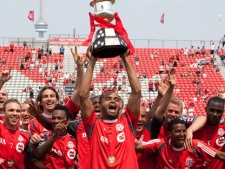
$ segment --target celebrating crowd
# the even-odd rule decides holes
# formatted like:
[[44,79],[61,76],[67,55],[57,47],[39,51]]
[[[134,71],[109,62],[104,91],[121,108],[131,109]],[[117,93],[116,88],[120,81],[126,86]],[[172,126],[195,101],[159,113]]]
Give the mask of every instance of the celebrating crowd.
[[127,104],[125,107],[121,97],[113,90],[106,90],[99,96],[90,97],[90,87],[92,83],[93,72],[98,58],[91,55],[91,47],[88,48],[86,55],[89,61],[86,72],[84,73],[83,58],[77,52],[76,46],[74,50],[70,49],[77,67],[77,74],[75,82],[75,89],[70,99],[65,105],[59,105],[60,96],[54,88],[49,86],[44,86],[39,92],[35,101],[28,99],[22,104],[16,99],[7,97],[7,92],[3,85],[12,77],[9,70],[1,71],[0,81],[0,168],[27,169],[77,169],[146,169],[150,168],[165,169],[204,168],[210,169],[215,168],[225,168],[224,135],[225,121],[221,119],[224,111],[224,100],[216,96],[209,99],[205,108],[206,116],[190,117],[182,116],[183,105],[180,99],[173,96],[173,91],[176,84],[176,73],[174,68],[170,69],[167,74],[158,85],[158,95],[149,112],[141,104],[141,88],[136,74],[129,60],[129,50],[120,56],[127,73],[129,83],[131,89]]

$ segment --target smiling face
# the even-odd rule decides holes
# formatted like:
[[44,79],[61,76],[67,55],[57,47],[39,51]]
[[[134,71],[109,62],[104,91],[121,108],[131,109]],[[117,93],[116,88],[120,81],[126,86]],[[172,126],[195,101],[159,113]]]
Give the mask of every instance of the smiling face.
[[169,132],[170,138],[171,138],[171,142],[173,146],[173,147],[178,148],[182,148],[184,146],[184,142],[186,138],[186,128],[185,124],[178,124],[180,123],[173,125],[172,131]]
[[210,125],[217,125],[219,122],[223,114],[224,110],[224,106],[223,102],[218,102],[211,100],[213,101],[210,101],[206,108],[207,116],[207,124]]
[[10,129],[16,129],[18,127],[18,123],[20,119],[21,111],[21,105],[19,103],[15,102],[11,101],[13,102],[10,102],[6,103],[4,111],[5,119],[5,123],[7,128]]
[[47,113],[51,114],[53,110],[54,107],[58,104],[58,100],[56,96],[56,94],[53,90],[49,89],[47,89],[43,91],[42,94],[41,105],[43,106],[43,110],[46,114]]
[[146,109],[145,108],[141,106],[140,109],[140,114],[138,120],[136,131],[136,132],[137,137],[141,137],[139,136],[141,135],[144,128],[144,124],[145,125],[147,120],[147,116]]
[[167,124],[172,120],[176,118],[177,118],[181,117],[182,113],[182,109],[181,106],[177,105],[178,104],[169,103],[169,104],[166,111],[165,116],[165,123],[167,123]]
[[29,113],[29,108],[30,106],[28,104],[24,103],[23,105],[22,103],[21,117],[22,125],[28,125],[31,119],[33,119],[33,115],[32,117]]
[[[69,121],[66,116],[66,114],[64,110],[54,110],[52,114],[52,118],[51,122],[53,129],[54,130],[55,130],[55,126],[59,123],[61,123],[67,125],[68,125]],[[60,135],[64,135],[64,133],[60,133]],[[63,130],[62,132],[64,132]]]
[[116,92],[110,91],[106,91],[103,95],[101,100],[101,104],[100,106],[102,114],[102,118],[106,120],[110,120],[117,119],[119,117],[119,113],[121,108],[121,99]]

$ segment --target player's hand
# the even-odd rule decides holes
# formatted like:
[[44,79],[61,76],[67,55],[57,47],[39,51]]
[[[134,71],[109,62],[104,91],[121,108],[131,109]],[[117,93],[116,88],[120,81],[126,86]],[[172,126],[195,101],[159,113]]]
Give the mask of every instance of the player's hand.
[[28,100],[24,102],[29,105],[29,114],[35,117],[36,117],[41,114],[40,106],[40,102],[39,101],[36,105],[32,99],[28,99]]
[[75,50],[74,51],[71,47],[70,49],[71,53],[73,56],[74,60],[77,65],[79,65],[83,66],[84,61],[83,63],[83,57],[82,56],[78,54],[77,50],[77,46],[75,46]]
[[0,82],[4,84],[6,82],[11,79],[12,75],[11,74],[11,66],[9,70],[5,70],[0,73]]
[[90,62],[96,62],[97,61],[97,57],[94,57],[92,54],[92,46],[90,45],[87,49],[86,54],[87,59],[88,58]]
[[36,134],[32,135],[32,136],[30,140],[30,143],[34,145],[42,141],[43,141],[45,140],[38,135],[39,134]]
[[135,140],[135,144],[134,142],[135,146],[135,150],[138,154],[138,152],[142,152],[143,150],[143,144],[142,146],[141,142],[139,142],[136,138]]
[[172,68],[169,70],[168,77],[169,85],[174,86],[176,85],[176,77],[175,70],[176,69]]
[[167,81],[166,80],[162,80],[159,84],[158,89],[158,93],[163,96],[164,96],[164,95],[166,92],[168,88]]
[[128,57],[130,53],[129,49],[127,49],[124,53],[119,56],[123,59],[124,59]]
[[186,149],[188,149],[192,147],[192,143],[193,133],[189,130],[187,129],[186,133],[186,137],[184,145],[185,150]]
[[66,125],[62,123],[58,123],[54,125],[56,126],[52,127],[54,128],[54,136],[58,137],[59,136],[67,132],[67,125]]

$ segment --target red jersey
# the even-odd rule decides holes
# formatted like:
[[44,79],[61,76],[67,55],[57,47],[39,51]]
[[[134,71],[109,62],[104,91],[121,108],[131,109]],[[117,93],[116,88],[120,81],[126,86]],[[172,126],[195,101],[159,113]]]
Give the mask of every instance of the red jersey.
[[3,169],[8,169],[7,162],[11,160],[13,161],[14,165],[11,169],[24,169],[24,160],[30,137],[30,134],[26,131],[21,129],[11,130],[6,128],[5,124],[0,123],[0,168]]
[[83,120],[75,120],[70,123],[68,127],[68,132],[72,135],[76,134],[75,135],[77,142],[78,160],[78,169],[90,169],[90,148],[89,143],[86,132],[85,133],[84,125],[82,121]]
[[187,150],[183,148],[178,149],[173,147],[171,144],[171,139],[166,142],[164,140],[160,139],[153,139],[155,140],[151,140],[148,142],[143,144],[144,146],[144,154],[154,154],[156,157],[156,164],[158,168],[163,169],[175,169],[194,168],[196,165],[197,159],[200,158],[207,161],[211,161],[215,156],[217,150],[212,147],[209,146],[203,142],[199,140],[193,140],[192,143],[192,149]]
[[[49,153],[47,153],[43,161],[44,161],[45,169],[54,169],[58,168],[63,169],[67,169],[76,165],[75,163],[76,151],[76,142],[74,138],[72,137],[67,133],[65,136],[59,136],[55,141]],[[45,138],[45,136],[50,137],[54,134],[52,133],[46,133],[43,138]],[[44,143],[45,142],[40,142],[38,148],[39,149]],[[48,139],[44,140],[47,141]]]
[[[225,121],[223,120],[221,120],[219,124],[216,126],[210,126],[206,125],[201,129],[195,132],[193,138],[196,139],[200,139],[207,144],[219,150],[224,152],[225,150],[225,146],[224,148],[225,142]],[[200,162],[199,166],[203,166],[202,165],[206,166],[205,168],[209,169],[216,168],[225,168],[225,164],[224,162],[217,159],[213,159],[212,161],[208,162],[206,161]]]
[[[146,155],[143,153],[138,153],[137,156],[138,163],[139,169],[147,169],[152,168],[150,169],[155,169],[155,160],[154,156],[150,154]],[[138,138],[137,138],[139,142],[149,142],[147,141],[151,140],[151,132],[150,134],[151,128],[151,124],[149,123],[144,127],[142,135]]]
[[124,114],[117,119],[109,121],[110,120],[104,120],[100,118],[95,119],[97,117],[93,110],[92,114],[88,119],[88,120],[84,122],[84,126],[90,143],[91,155],[91,160],[90,164],[93,169],[106,169],[104,168],[110,169],[127,168],[129,165],[129,169],[138,169],[137,159],[134,147],[134,143],[135,139],[132,129],[134,126],[129,125],[137,124],[138,118],[133,115],[128,108],[127,108]]
[[[50,131],[46,129],[37,121],[37,119],[35,118],[31,120],[30,123],[30,130],[32,135],[35,134],[39,134],[39,135]],[[80,108],[80,107],[73,103],[72,100],[69,100],[66,104],[65,106],[69,109],[71,114],[75,114],[75,115],[79,112]],[[52,117],[51,115],[47,115],[43,113],[42,115],[49,119],[50,121]]]

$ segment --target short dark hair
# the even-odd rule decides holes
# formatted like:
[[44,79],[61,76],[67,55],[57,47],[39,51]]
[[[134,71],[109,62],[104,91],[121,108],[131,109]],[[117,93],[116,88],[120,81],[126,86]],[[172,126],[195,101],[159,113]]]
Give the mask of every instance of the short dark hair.
[[12,103],[18,103],[16,104],[20,105],[21,108],[21,105],[19,101],[17,100],[19,99],[12,98],[10,99],[8,99],[3,105],[3,111],[5,112],[7,104]]
[[208,101],[207,104],[207,108],[208,106],[211,102],[218,102],[223,104],[224,107],[224,99],[218,96],[213,96],[215,97],[211,97]]
[[71,114],[68,108],[65,106],[59,104],[55,106],[53,110],[53,112],[56,110],[60,110],[65,111],[67,120],[70,119],[71,119]]
[[[49,86],[46,86],[42,87],[42,88],[38,94],[36,98],[36,102],[41,102],[42,98],[42,93],[46,90],[48,89],[53,91],[56,95],[57,100],[59,100],[59,96],[58,93],[53,87]],[[43,111],[43,107],[44,106],[40,105],[40,110]]]
[[117,93],[113,90],[108,90],[103,93],[102,94],[99,99],[99,103],[101,104],[103,99],[107,92],[108,93]]
[[170,133],[173,129],[173,126],[177,124],[184,124],[186,127],[186,125],[185,121],[178,118],[176,118],[172,120],[168,123],[168,130]]

